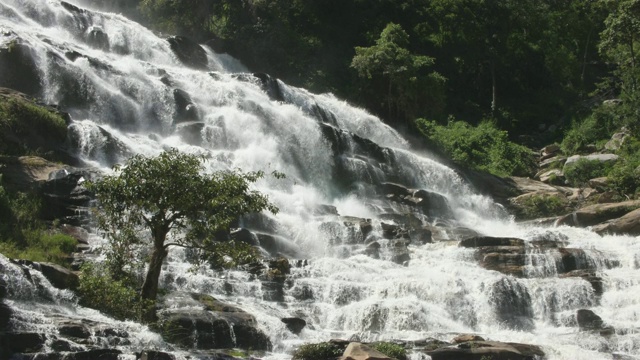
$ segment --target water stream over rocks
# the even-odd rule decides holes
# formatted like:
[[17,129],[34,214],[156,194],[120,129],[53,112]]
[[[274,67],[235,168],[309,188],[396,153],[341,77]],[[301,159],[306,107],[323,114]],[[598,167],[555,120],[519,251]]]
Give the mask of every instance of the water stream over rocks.
[[[167,40],[120,15],[86,10],[79,4],[54,0],[0,0],[0,84],[56,104],[71,115],[69,148],[89,165],[105,170],[135,154],[156,155],[168,147],[207,156],[207,171],[231,169],[279,171],[287,175],[285,180],[266,178],[255,185],[281,209],[277,216],[265,214],[245,217],[240,225],[268,256],[287,256],[293,266],[286,278],[270,282],[243,271],[216,272],[205,268],[192,271],[187,252],[177,248],[171,252],[162,273],[162,286],[174,295],[166,300],[168,308],[191,309],[194,300],[179,294],[194,293],[208,295],[245,310],[272,346],[264,357],[286,359],[301,344],[338,338],[362,341],[391,340],[416,341],[431,338],[449,341],[458,334],[473,333],[490,340],[539,345],[549,360],[639,358],[640,347],[640,240],[630,236],[601,236],[584,229],[565,227],[544,228],[514,224],[501,206],[479,193],[454,171],[425,154],[415,152],[399,134],[372,115],[329,94],[316,95],[263,74],[253,74],[236,60],[176,36]],[[71,291],[55,289],[41,273],[0,256],[0,300],[0,320],[7,319],[17,341],[31,342],[35,351],[86,351],[96,344],[130,354],[144,350],[171,351],[179,357],[188,357],[191,350],[180,350],[140,323],[115,321],[96,311],[78,306]],[[591,327],[582,321],[588,309],[601,318],[601,323]],[[287,318],[301,318],[307,325],[300,329],[283,322]],[[89,246],[95,250],[103,241],[95,233],[89,237]],[[232,345],[238,345],[237,327],[230,330]],[[428,355],[415,352],[411,358],[428,359]]]

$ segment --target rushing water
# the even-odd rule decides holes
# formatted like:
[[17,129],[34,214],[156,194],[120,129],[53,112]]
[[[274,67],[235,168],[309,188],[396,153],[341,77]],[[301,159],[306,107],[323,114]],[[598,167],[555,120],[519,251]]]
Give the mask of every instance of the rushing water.
[[[415,153],[399,134],[366,111],[354,107],[329,94],[316,95],[275,80],[261,81],[235,60],[207,49],[208,70],[193,70],[182,65],[165,39],[118,14],[80,11],[55,0],[0,0],[0,43],[4,48],[13,42],[28,45],[36,65],[41,95],[46,102],[59,104],[74,118],[69,130],[82,159],[104,169],[134,154],[155,155],[169,147],[207,156],[207,171],[230,169],[281,171],[287,179],[265,179],[255,185],[281,209],[277,216],[266,215],[267,231],[277,236],[282,252],[292,257],[308,260],[306,266],[293,267],[284,302],[264,301],[261,283],[240,270],[218,273],[205,269],[192,272],[181,250],[172,251],[164,270],[163,285],[168,289],[207,293],[236,304],[254,315],[274,344],[273,358],[285,358],[297,345],[334,338],[419,340],[428,337],[449,340],[458,333],[477,333],[489,339],[541,345],[550,359],[611,359],[613,354],[640,355],[640,243],[636,237],[600,236],[587,230],[563,227],[547,229],[515,225],[499,205],[479,194],[451,169],[423,154]],[[569,248],[586,249],[584,260],[602,276],[604,292],[599,297],[588,282],[579,278],[558,278],[558,254],[530,252],[524,280],[480,268],[471,250],[458,247],[454,236],[426,245],[409,245],[410,261],[402,266],[389,260],[389,241],[382,238],[382,214],[407,211],[376,196],[376,183],[391,181],[443,195],[454,211],[448,223],[486,235],[523,238],[526,242],[542,235],[563,239]],[[168,345],[143,326],[113,321],[95,311],[76,306],[71,294],[53,289],[44,278],[26,280],[16,267],[0,257],[11,290],[7,302],[20,313],[14,326],[47,331],[56,313],[115,324],[136,335],[129,347],[168,349]],[[334,205],[340,215],[372,219],[373,231],[366,238],[378,240],[383,249],[379,260],[365,254],[363,235],[335,214],[317,215],[318,207]],[[506,325],[499,310],[504,291],[525,302],[525,312],[533,325],[520,331]],[[575,318],[576,309],[591,309],[616,331],[608,337],[578,330]],[[299,336],[291,333],[279,319],[293,316],[302,317],[308,324]],[[190,94],[190,109],[176,110],[176,88]],[[279,93],[277,99],[265,84],[269,82]],[[334,178],[338,166],[344,178]],[[434,217],[421,217],[421,221],[434,222]],[[94,245],[99,245],[101,238],[93,237]],[[609,269],[611,260],[620,265]]]

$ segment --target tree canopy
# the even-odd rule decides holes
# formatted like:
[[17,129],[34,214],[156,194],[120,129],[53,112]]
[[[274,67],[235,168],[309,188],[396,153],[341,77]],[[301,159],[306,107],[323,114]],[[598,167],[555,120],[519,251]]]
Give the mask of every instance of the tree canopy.
[[227,230],[233,221],[244,214],[266,210],[275,213],[279,210],[262,194],[250,188],[250,184],[262,177],[262,172],[243,173],[235,171],[226,171],[203,174],[202,158],[172,149],[155,157],[135,156],[128,161],[125,166],[116,168],[116,174],[104,177],[90,184],[90,189],[95,192],[98,203],[97,211],[100,229],[105,231],[110,241],[112,261],[116,267],[123,267],[135,258],[133,252],[138,245],[152,250],[148,268],[141,292],[142,300],[155,300],[162,263],[168,254],[167,249],[173,245],[209,251],[213,249],[215,232]]

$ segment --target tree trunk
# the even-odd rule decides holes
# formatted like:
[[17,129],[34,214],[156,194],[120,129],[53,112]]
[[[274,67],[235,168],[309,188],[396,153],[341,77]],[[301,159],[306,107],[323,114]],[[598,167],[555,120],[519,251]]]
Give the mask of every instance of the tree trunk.
[[[141,299],[146,302],[145,299],[154,303],[157,297],[159,278],[163,262],[168,253],[167,250],[163,247],[159,248],[155,248],[151,257],[148,270],[141,291]],[[156,320],[155,306],[151,305],[149,309],[145,309],[143,315],[143,320],[151,322]]]
[[168,230],[168,226],[159,226],[152,230],[152,234],[154,238],[154,247],[149,264],[148,270],[140,294],[142,301],[146,303],[151,302],[152,304],[148,309],[143,310],[143,320],[150,322],[157,320],[155,310],[155,302],[157,295],[159,284],[159,278],[161,273],[163,261],[169,253],[164,246],[164,244]]

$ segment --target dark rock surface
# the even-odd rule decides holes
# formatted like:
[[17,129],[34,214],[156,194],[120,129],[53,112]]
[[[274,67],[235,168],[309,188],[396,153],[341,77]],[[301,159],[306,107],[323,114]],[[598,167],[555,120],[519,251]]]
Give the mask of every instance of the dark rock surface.
[[172,50],[183,64],[196,69],[206,70],[208,66],[208,59],[205,51],[199,44],[188,38],[183,36],[174,36],[167,39]]

